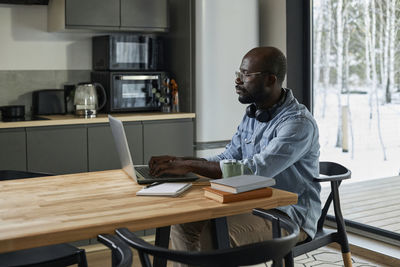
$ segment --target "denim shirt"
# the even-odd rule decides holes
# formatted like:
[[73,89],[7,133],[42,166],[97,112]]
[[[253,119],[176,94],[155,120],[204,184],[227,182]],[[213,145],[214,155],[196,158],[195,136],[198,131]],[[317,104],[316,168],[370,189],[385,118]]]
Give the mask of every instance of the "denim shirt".
[[319,176],[319,134],[316,122],[311,114],[304,105],[298,103],[290,89],[286,89],[286,98],[282,105],[276,108],[272,108],[271,120],[267,122],[260,122],[245,115],[230,143],[224,152],[217,156],[206,158],[210,161],[220,161],[224,159],[236,159],[246,166],[256,175],[271,177],[275,178],[276,183],[274,187],[296,193],[298,197],[298,204],[276,208],[284,212],[296,222],[312,239],[315,235],[318,219],[321,215],[320,186],[318,182],[313,182],[313,177]]

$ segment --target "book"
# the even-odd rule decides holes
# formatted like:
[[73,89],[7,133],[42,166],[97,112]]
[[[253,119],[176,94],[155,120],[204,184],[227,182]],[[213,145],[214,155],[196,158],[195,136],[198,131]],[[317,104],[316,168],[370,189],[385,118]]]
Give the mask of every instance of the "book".
[[175,197],[179,195],[191,187],[193,185],[190,183],[161,183],[159,184],[154,186],[148,187],[144,187],[135,194],[138,196],[166,196]]
[[268,187],[266,187],[254,190],[244,192],[236,194],[218,190],[214,189],[210,187],[205,187],[204,190],[204,196],[210,199],[216,200],[217,201],[221,203],[228,203],[233,202],[253,199],[265,197],[270,197],[272,194],[272,188]]
[[267,187],[275,185],[275,181],[273,178],[254,175],[241,175],[227,178],[211,180],[210,182],[211,188],[227,192],[234,193],[239,193],[248,191],[260,188]]

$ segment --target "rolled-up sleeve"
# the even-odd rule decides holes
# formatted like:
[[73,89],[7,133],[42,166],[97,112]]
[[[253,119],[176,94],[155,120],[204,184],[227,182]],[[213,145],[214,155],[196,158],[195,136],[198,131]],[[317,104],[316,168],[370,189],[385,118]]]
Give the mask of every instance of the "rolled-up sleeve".
[[231,141],[226,147],[225,151],[218,155],[214,156],[207,157],[206,160],[211,161],[217,162],[222,160],[225,159],[238,159],[238,160],[242,159],[241,138],[239,127],[241,126],[239,126],[237,131],[233,137],[232,137]]

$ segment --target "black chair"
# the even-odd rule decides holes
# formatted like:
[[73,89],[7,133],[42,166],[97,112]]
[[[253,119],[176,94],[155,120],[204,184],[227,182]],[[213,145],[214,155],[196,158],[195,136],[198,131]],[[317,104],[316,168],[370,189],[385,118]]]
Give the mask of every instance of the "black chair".
[[[299,244],[297,244],[285,258],[285,266],[290,267],[294,266],[294,257],[301,255],[335,242],[339,244],[341,248],[344,266],[348,267],[352,265],[351,255],[350,251],[344,222],[340,206],[339,191],[338,189],[342,180],[351,178],[351,171],[345,167],[337,163],[331,162],[320,162],[320,177],[313,178],[315,182],[331,182],[331,192],[326,201],[322,210],[322,212],[317,225],[317,231],[315,237],[311,240],[306,240]],[[330,229],[324,228],[324,224],[330,205],[333,201],[334,210],[337,229]],[[271,211],[260,209],[253,210],[253,214],[259,214],[270,213]]]
[[[4,253],[0,254],[0,267],[7,266],[7,267],[16,266],[29,266],[33,267],[35,266],[52,267],[69,266],[77,263],[79,267],[88,267],[87,263],[85,251],[68,244],[56,244],[58,245],[53,245]],[[0,181],[18,179],[42,177],[43,176],[51,176],[51,174],[46,173],[30,172],[7,170],[0,170]]]
[[278,218],[266,214],[266,219],[273,220],[279,220],[280,226],[287,230],[290,235],[266,241],[245,245],[239,247],[222,249],[202,252],[195,252],[171,250],[165,248],[153,246],[137,236],[124,227],[116,230],[117,235],[119,236],[131,246],[137,250],[139,255],[142,266],[148,267],[152,266],[148,254],[153,255],[155,257],[191,265],[208,267],[221,266],[225,267],[249,265],[257,264],[272,260],[276,261],[281,260],[291,249],[297,242],[299,234],[299,228],[295,223],[280,215]]
[[118,237],[113,235],[105,234],[101,234],[96,237],[98,241],[106,246],[111,249],[112,261],[112,267],[130,267],[132,266],[133,254],[131,248],[123,241]]

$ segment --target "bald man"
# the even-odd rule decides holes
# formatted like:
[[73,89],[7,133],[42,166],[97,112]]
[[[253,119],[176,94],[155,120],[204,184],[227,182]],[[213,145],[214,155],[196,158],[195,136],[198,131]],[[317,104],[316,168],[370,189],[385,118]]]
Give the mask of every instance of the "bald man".
[[[219,155],[205,159],[167,156],[153,157],[149,163],[152,174],[159,175],[166,173],[173,174],[181,174],[192,172],[213,178],[221,178],[222,174],[220,164],[224,159],[236,159],[257,175],[276,178],[276,188],[298,193],[298,204],[276,209],[293,220],[301,227],[300,239],[313,238],[316,231],[317,221],[321,213],[320,190],[320,184],[313,182],[313,177],[319,176],[319,135],[317,125],[312,115],[304,105],[298,103],[290,89],[282,87],[286,72],[286,59],[284,55],[279,49],[272,47],[258,47],[249,51],[243,58],[239,69],[236,73],[235,87],[239,102],[247,105],[245,114],[230,143],[226,147],[225,151]],[[250,214],[242,214],[227,218],[231,243],[233,247],[272,238],[271,227],[266,221]],[[180,250],[202,250],[211,249],[211,234],[209,221],[203,221],[172,226],[171,231],[171,236],[173,247]]]

